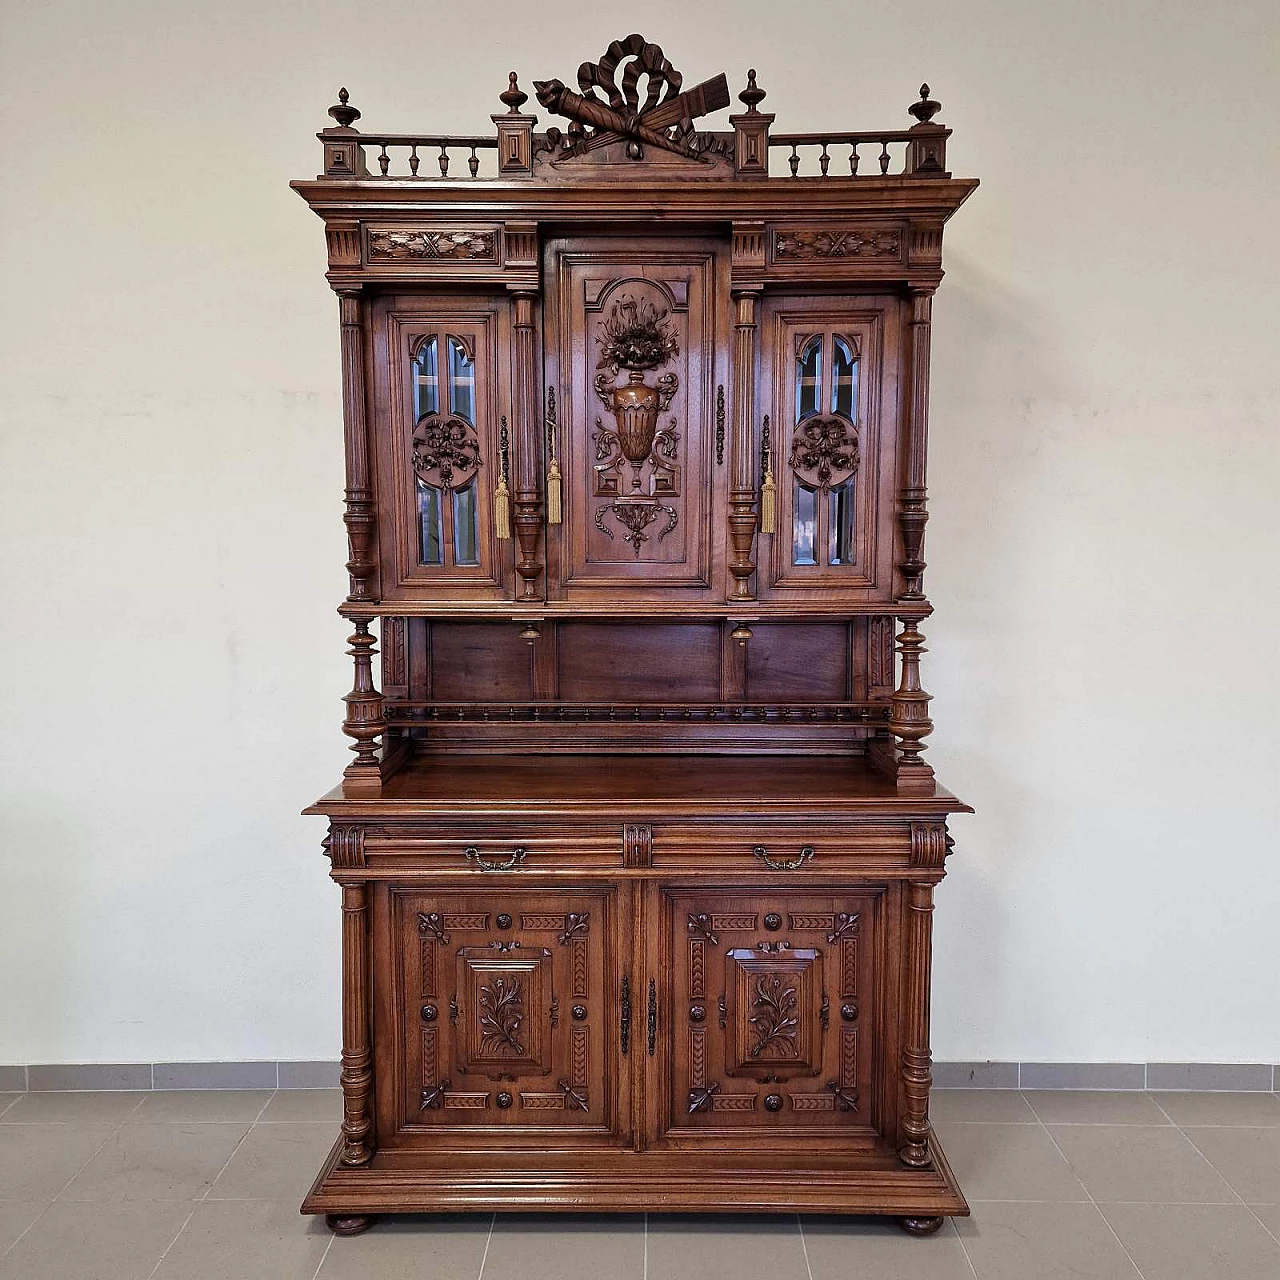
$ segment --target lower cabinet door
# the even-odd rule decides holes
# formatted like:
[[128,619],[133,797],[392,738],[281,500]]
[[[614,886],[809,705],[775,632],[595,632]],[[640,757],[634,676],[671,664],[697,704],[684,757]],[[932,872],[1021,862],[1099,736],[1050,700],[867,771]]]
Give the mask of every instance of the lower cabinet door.
[[658,1093],[662,1130],[669,1140],[698,1137],[700,1146],[713,1136],[728,1139],[803,1133],[814,1139],[874,1145],[885,1118],[885,1095],[877,1093],[875,1065],[880,1010],[876,1009],[881,892],[762,888],[747,891],[662,890],[660,904],[668,952],[658,960],[665,975],[664,1014],[666,1051]]
[[621,1138],[626,1085],[620,1050],[622,1004],[616,932],[620,919],[614,890],[558,889],[554,893],[484,887],[431,890],[391,888],[387,904],[391,942],[390,1009],[396,1059],[390,1091],[396,1106],[391,1145],[413,1145],[416,1136],[431,1135],[431,1144],[473,1147],[486,1133],[502,1147],[611,1142]]

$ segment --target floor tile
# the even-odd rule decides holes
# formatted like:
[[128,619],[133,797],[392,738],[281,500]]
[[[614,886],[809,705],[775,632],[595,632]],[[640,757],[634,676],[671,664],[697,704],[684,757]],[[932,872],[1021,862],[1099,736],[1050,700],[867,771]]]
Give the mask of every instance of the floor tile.
[[1103,1204],[1101,1208],[1146,1280],[1261,1280],[1280,1275],[1280,1247],[1243,1205],[1119,1205]]
[[47,1125],[32,1124],[0,1126],[0,1201],[19,1200],[52,1200],[113,1133],[113,1126],[54,1124]]
[[192,1200],[204,1195],[249,1127],[243,1124],[132,1124],[119,1129],[64,1191],[59,1199],[89,1201]]
[[341,1123],[343,1115],[343,1093],[337,1089],[316,1089],[312,1090],[289,1090],[276,1092],[261,1119],[268,1122],[315,1122],[330,1121],[335,1126],[334,1135],[336,1140],[336,1126]]
[[958,1234],[980,1280],[1138,1280],[1136,1271],[1096,1206],[1085,1204],[1017,1203],[978,1203],[972,1204],[972,1218],[955,1220]]
[[[420,1280],[475,1280],[480,1274],[493,1216],[479,1215],[439,1215],[383,1218],[368,1232],[355,1238],[336,1238],[315,1280]],[[523,1280],[542,1280],[532,1271],[524,1273]]]
[[141,1092],[117,1091],[95,1092],[62,1092],[28,1093],[22,1096],[0,1118],[0,1123],[91,1123],[118,1124],[134,1113],[147,1095]]
[[48,1201],[11,1201],[0,1203],[0,1255],[10,1248],[14,1243],[37,1219],[48,1207]]
[[0,1262],[0,1280],[146,1280],[192,1211],[189,1203],[154,1201],[128,1204],[55,1202]]
[[1251,1210],[1263,1223],[1272,1234],[1280,1242],[1280,1204],[1272,1204],[1270,1205],[1250,1205]]
[[[321,1219],[299,1215],[296,1202],[249,1201],[201,1202],[157,1271],[154,1280],[312,1280],[331,1238]],[[371,1267],[366,1276],[379,1275]]]
[[19,1093],[0,1093],[0,1117],[20,1099],[23,1095]]
[[1245,1201],[1253,1203],[1280,1203],[1280,1130],[1259,1128],[1222,1127],[1218,1128],[1188,1128],[1185,1134]]
[[1039,1118],[1045,1123],[1122,1124],[1168,1125],[1170,1121],[1157,1104],[1147,1095],[1141,1092],[1048,1090],[1028,1092],[1025,1096]]
[[645,1260],[645,1221],[642,1215],[497,1215],[485,1260],[484,1280],[594,1280],[606,1275],[612,1280],[643,1280]]
[[1020,1093],[1012,1090],[952,1089],[932,1091],[930,1101],[930,1117],[936,1122],[1002,1122],[1035,1123],[1037,1118]]
[[803,1242],[812,1280],[922,1280],[974,1280],[956,1231],[947,1223],[935,1236],[910,1238],[890,1219],[807,1216],[802,1218]]
[[1154,1099],[1176,1124],[1183,1126],[1222,1126],[1237,1125],[1255,1127],[1280,1127],[1280,1098],[1271,1093],[1161,1092]]
[[129,1117],[128,1123],[214,1122],[255,1121],[272,1096],[271,1091],[207,1090],[176,1090],[149,1093],[143,1100],[138,1110]]
[[941,1124],[936,1127],[945,1152],[968,1199],[1087,1202],[1089,1196],[1047,1133],[1038,1125],[1000,1124]]
[[209,1197],[216,1199],[262,1198],[267,1199],[302,1199],[337,1138],[337,1131],[332,1124],[259,1124],[254,1126],[210,1191]]
[[797,1219],[793,1216],[757,1215],[720,1215],[704,1217],[668,1216],[650,1216],[647,1243],[647,1280],[742,1280],[743,1275],[766,1275],[771,1280],[807,1280],[808,1273]]
[[1172,1128],[1090,1125],[1050,1126],[1050,1132],[1095,1200],[1154,1203],[1231,1203],[1234,1199],[1230,1187],[1180,1131]]

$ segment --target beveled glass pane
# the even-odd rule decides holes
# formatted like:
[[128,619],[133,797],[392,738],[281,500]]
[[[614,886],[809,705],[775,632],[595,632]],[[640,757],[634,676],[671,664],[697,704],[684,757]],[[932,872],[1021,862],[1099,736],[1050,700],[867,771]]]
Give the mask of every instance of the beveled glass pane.
[[461,417],[474,424],[475,420],[475,400],[474,363],[467,354],[466,348],[459,339],[451,336],[448,338],[449,352],[450,412]]
[[796,422],[820,412],[822,399],[822,335],[816,335],[805,344],[797,358],[796,377]]
[[858,360],[848,342],[837,334],[833,344],[833,363],[832,412],[856,421],[856,411],[858,388]]
[[454,550],[454,564],[460,566],[478,566],[478,517],[476,483],[474,479],[467,486],[452,492],[452,514]]
[[843,484],[830,490],[828,564],[833,565],[846,565],[855,563],[854,530],[854,512],[855,502],[854,481],[852,477]]
[[441,492],[437,487],[428,484],[419,478],[417,482],[417,494],[420,530],[420,563],[428,565],[442,565],[442,521]]
[[426,338],[413,362],[414,376],[414,408],[415,420],[427,414],[436,413],[439,405],[437,367],[437,354],[436,337]]
[[816,493],[796,479],[794,488],[793,565],[815,565],[816,509]]

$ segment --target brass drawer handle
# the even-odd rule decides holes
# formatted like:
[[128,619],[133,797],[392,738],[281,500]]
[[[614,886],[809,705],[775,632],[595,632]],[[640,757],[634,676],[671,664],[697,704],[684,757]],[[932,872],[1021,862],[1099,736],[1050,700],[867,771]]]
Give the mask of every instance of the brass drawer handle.
[[518,846],[505,861],[494,862],[486,861],[476,846],[469,846],[464,851],[464,856],[468,861],[473,862],[478,870],[488,872],[512,870],[522,864],[526,856],[526,849]]
[[793,860],[777,859],[772,858],[767,849],[760,844],[752,848],[753,855],[762,861],[770,870],[791,871],[796,870],[815,857],[816,852],[813,846],[809,845],[802,846],[797,857]]

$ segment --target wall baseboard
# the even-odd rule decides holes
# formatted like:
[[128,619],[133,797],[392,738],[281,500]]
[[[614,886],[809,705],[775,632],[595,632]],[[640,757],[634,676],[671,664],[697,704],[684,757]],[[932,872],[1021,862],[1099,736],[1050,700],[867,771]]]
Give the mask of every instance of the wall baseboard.
[[[1280,1064],[1182,1063],[1053,1063],[983,1062],[935,1062],[932,1069],[935,1088],[1021,1089],[1026,1090],[1183,1090],[1261,1092],[1280,1091]],[[118,1090],[228,1089],[264,1090],[333,1088],[339,1084],[339,1064],[335,1061],[241,1061],[196,1063],[64,1064],[0,1065],[0,1092]]]

